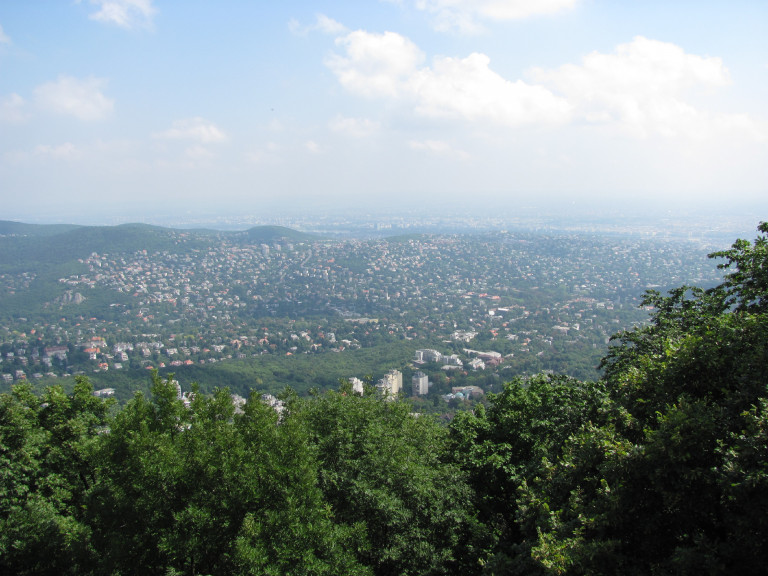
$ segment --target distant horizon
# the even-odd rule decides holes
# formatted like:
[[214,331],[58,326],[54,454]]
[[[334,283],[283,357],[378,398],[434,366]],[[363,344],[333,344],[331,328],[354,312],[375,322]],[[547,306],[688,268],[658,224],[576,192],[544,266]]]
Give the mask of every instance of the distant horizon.
[[733,200],[727,196],[694,200],[679,198],[671,194],[662,200],[654,196],[633,198],[602,198],[584,197],[554,201],[546,197],[538,198],[533,194],[517,202],[486,199],[481,194],[467,192],[463,199],[444,199],[438,202],[415,194],[409,201],[340,203],[284,202],[276,198],[272,203],[244,204],[236,207],[224,205],[184,207],[172,206],[158,202],[144,209],[131,205],[112,207],[108,210],[87,209],[77,204],[62,207],[54,211],[47,211],[43,206],[0,214],[0,219],[42,224],[73,223],[88,225],[110,225],[133,222],[150,223],[190,220],[205,222],[243,219],[265,221],[289,218],[326,218],[375,216],[387,219],[418,215],[451,218],[461,217],[528,218],[588,218],[594,220],[616,218],[624,220],[638,219],[654,221],[670,218],[699,218],[729,216],[747,217],[754,215],[756,225],[761,219],[768,220],[768,197]]
[[622,210],[615,208],[599,212],[582,206],[540,207],[529,205],[513,210],[482,211],[441,209],[423,213],[416,208],[406,211],[391,207],[385,210],[359,209],[314,211],[310,210],[272,211],[211,214],[207,213],[155,213],[151,216],[125,215],[118,217],[66,218],[59,214],[58,218],[1,216],[0,220],[39,225],[111,226],[131,224],[153,225],[179,230],[207,229],[224,232],[235,232],[261,226],[280,226],[303,232],[348,236],[387,236],[405,233],[440,233],[530,230],[560,232],[589,232],[601,234],[636,235],[673,238],[698,238],[730,243],[737,238],[753,239],[758,223],[768,220],[768,205],[759,213],[726,205],[718,213],[694,205],[684,210],[655,210],[649,205]]

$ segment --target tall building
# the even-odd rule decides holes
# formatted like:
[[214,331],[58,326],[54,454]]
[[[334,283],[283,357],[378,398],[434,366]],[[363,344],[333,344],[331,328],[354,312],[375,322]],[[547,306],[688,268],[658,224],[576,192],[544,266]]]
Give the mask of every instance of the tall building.
[[427,375],[420,371],[418,371],[413,375],[412,380],[412,395],[416,396],[421,395],[426,395],[428,392],[428,388],[429,384]]
[[383,378],[378,381],[376,387],[383,395],[395,397],[399,394],[402,389],[402,373],[396,370],[391,370],[385,374]]
[[402,391],[403,385],[403,378],[401,372],[393,369],[388,372],[387,376],[394,382],[393,389],[394,394],[398,394]]

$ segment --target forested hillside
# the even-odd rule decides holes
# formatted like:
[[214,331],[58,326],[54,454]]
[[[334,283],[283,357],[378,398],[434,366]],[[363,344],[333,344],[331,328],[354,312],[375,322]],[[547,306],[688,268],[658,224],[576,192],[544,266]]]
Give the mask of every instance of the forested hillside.
[[603,377],[591,382],[548,373],[512,380],[484,406],[460,414],[447,426],[411,412],[410,404],[380,397],[370,388],[358,396],[346,382],[337,390],[302,398],[288,389],[277,403],[254,395],[242,403],[223,388],[212,394],[181,394],[175,382],[154,372],[150,396],[138,393],[122,409],[92,395],[92,385],[81,375],[72,394],[55,385],[39,395],[25,382],[0,397],[0,572],[18,574],[494,574],[763,574],[768,538],[768,256],[768,224],[761,224],[754,244],[740,239],[729,249],[713,254],[725,276],[711,289],[681,286],[664,295],[650,290],[641,304],[650,310],[650,323],[618,334],[603,361]]

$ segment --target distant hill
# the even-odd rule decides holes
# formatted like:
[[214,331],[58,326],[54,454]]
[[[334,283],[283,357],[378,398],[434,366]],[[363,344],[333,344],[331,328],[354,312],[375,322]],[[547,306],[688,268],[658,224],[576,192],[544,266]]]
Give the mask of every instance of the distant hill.
[[56,224],[46,225],[30,224],[12,221],[0,220],[0,236],[52,236],[70,231],[81,227],[80,226],[69,224]]
[[154,251],[202,248],[208,247],[214,237],[226,237],[232,241],[253,244],[270,244],[282,241],[298,242],[314,240],[319,237],[280,226],[260,226],[239,232],[221,232],[205,229],[182,230],[137,223],[113,226],[39,225],[0,220],[0,270],[8,271],[33,268],[39,265],[60,264],[89,256],[93,252],[104,254],[131,252],[142,250]]
[[0,237],[0,266],[28,266],[32,264],[57,264],[85,257],[93,253],[131,252],[144,249],[153,250],[170,249],[178,243],[179,237],[177,231],[151,226],[131,224],[127,225],[95,227],[88,226],[65,228],[57,234],[40,233],[33,235]]
[[[28,284],[26,290],[18,291],[11,288],[0,290],[0,316],[35,317],[44,313],[43,307],[63,296],[68,287],[59,281],[63,277],[88,273],[88,268],[83,262],[94,253],[116,257],[144,251],[148,253],[165,252],[184,255],[197,251],[207,251],[220,246],[222,241],[243,245],[252,245],[307,241],[317,237],[280,226],[262,226],[239,232],[227,232],[204,229],[175,229],[135,223],[112,226],[36,225],[5,221],[0,223],[0,275],[9,274],[13,278],[23,274]],[[107,304],[119,301],[121,297],[104,288],[88,290],[86,305],[80,311],[93,310],[92,315],[102,313]]]

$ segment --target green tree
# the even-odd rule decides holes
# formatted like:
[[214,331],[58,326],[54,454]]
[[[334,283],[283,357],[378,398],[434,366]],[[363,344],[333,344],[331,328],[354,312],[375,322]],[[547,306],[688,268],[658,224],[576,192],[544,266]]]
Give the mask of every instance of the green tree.
[[14,386],[11,393],[0,395],[0,544],[0,572],[20,574],[76,574],[85,572],[93,565],[95,552],[90,545],[90,529],[85,521],[83,512],[88,493],[96,481],[93,473],[92,456],[97,438],[106,421],[108,404],[92,395],[92,388],[87,378],[77,377],[72,395],[67,395],[60,386],[49,387],[40,398],[33,393],[30,384],[24,383]]
[[[756,566],[748,554],[741,554],[738,549],[763,548],[767,531],[757,522],[747,537],[736,518],[750,515],[749,505],[734,495],[729,476],[760,477],[766,472],[764,459],[745,457],[745,451],[759,431],[766,390],[765,366],[768,362],[768,316],[764,305],[768,286],[768,245],[764,236],[759,236],[753,245],[740,239],[730,249],[710,255],[727,260],[719,267],[729,271],[721,285],[709,290],[680,288],[663,297],[655,293],[648,294],[643,304],[655,307],[649,327],[622,334],[604,361],[606,382],[613,388],[615,400],[628,410],[633,419],[625,437],[641,447],[632,454],[624,475],[613,480],[620,488],[616,496],[619,508],[634,520],[632,528],[623,530],[623,552],[635,566],[686,573],[701,571],[755,573]],[[768,229],[763,222],[758,231],[765,233]],[[738,469],[737,464],[753,466]]]
[[103,483],[92,494],[91,509],[95,546],[102,552],[102,572],[128,571],[156,574],[365,574],[349,551],[349,534],[332,523],[332,516],[317,486],[317,468],[301,425],[289,418],[279,423],[277,413],[254,396],[237,413],[227,390],[218,390],[208,397],[197,393],[189,406],[185,406],[173,382],[154,374],[151,402],[139,394],[116,417],[100,451],[99,469]]
[[487,567],[489,573],[535,573],[538,568],[531,558],[539,527],[537,521],[552,504],[542,502],[537,506],[525,501],[523,492],[528,483],[543,477],[554,463],[563,457],[564,447],[571,438],[590,425],[606,423],[611,417],[612,405],[603,383],[585,383],[563,376],[538,375],[526,380],[518,379],[504,385],[502,393],[491,396],[488,411],[479,405],[475,411],[458,413],[451,425],[451,438],[454,455],[463,468],[469,472],[472,485],[477,495],[480,516],[492,532],[495,546]]
[[476,573],[483,546],[482,535],[471,505],[472,496],[464,476],[446,453],[446,431],[430,418],[409,413],[409,404],[383,399],[371,390],[365,395],[332,392],[298,403],[297,408],[310,431],[310,437],[320,463],[319,485],[331,507],[336,522],[359,534],[354,550],[360,562],[372,568],[376,575]]

